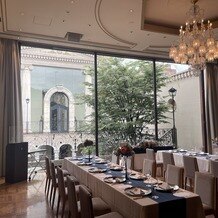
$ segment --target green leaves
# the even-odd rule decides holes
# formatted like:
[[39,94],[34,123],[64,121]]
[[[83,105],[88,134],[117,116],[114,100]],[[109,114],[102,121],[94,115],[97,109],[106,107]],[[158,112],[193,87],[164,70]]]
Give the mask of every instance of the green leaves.
[[[146,129],[150,125],[154,124],[154,106],[153,75],[153,67],[152,62],[146,61],[125,59],[113,57],[106,57],[100,56],[98,59],[98,102],[99,124],[99,129],[100,141],[109,144],[116,141],[121,140],[129,141],[131,144],[135,144],[143,138],[146,134]],[[163,66],[157,66],[156,78],[157,84],[157,91],[160,92],[161,87],[165,85],[165,77],[163,73]],[[164,114],[167,110],[166,104],[164,100],[158,98],[158,118],[159,122],[164,122],[165,118]],[[87,96],[83,96],[82,99],[90,106],[94,107],[94,93],[93,84],[85,83],[86,86],[89,87],[92,94]],[[94,76],[94,72],[92,68],[88,68],[86,74]]]

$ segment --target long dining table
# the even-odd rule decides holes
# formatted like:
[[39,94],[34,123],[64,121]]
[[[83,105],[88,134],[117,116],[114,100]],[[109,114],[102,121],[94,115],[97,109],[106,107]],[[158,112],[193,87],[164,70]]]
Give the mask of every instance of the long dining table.
[[[150,185],[149,180],[156,181],[151,178],[143,180],[139,180],[129,179],[122,183],[106,183],[104,179],[109,176],[123,176],[126,174],[122,171],[111,171],[108,164],[97,164],[93,162],[93,165],[83,166],[77,164],[80,160],[69,158],[65,158],[63,162],[62,168],[68,170],[70,174],[74,175],[78,179],[80,183],[86,185],[92,192],[93,196],[97,196],[100,197],[111,207],[112,211],[117,211],[125,218],[194,218],[201,218],[205,217],[200,197],[198,195],[182,189],[180,189],[174,192],[161,192],[156,190],[152,181]],[[151,194],[146,196],[137,198],[127,195],[125,189],[129,187],[139,187],[143,189],[150,189],[152,190]],[[93,167],[97,167],[101,169],[107,169],[107,171],[103,173],[90,173],[89,169]],[[159,183],[161,181],[155,180]],[[135,171],[131,171],[131,175],[132,173]]]

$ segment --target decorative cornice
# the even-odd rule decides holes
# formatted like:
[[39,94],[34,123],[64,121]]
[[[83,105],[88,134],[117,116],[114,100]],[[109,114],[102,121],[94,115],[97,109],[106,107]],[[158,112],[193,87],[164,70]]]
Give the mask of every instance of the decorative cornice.
[[51,56],[46,55],[30,54],[22,54],[21,57],[23,58],[30,59],[34,59],[44,61],[63,62],[69,63],[86,64],[93,64],[93,61],[78,59],[62,57],[55,57],[51,55]]
[[169,83],[175,81],[181,80],[193,77],[197,77],[199,76],[199,72],[194,70],[187,70],[189,71],[182,72],[171,76],[166,79],[166,82]]

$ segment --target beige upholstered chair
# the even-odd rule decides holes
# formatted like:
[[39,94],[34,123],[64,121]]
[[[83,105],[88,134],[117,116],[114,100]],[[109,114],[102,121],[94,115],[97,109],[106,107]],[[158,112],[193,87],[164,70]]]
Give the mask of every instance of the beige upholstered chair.
[[146,151],[146,159],[148,159],[156,161],[156,167],[161,169],[161,175],[163,175],[163,162],[157,161],[156,160],[156,156],[154,150],[152,149],[147,148]]
[[113,152],[112,155],[111,163],[118,164],[119,164],[120,156],[116,156]]
[[[67,179],[68,191],[69,213],[69,217],[76,218],[80,218],[81,216],[81,210],[80,201],[78,201],[77,197],[76,188],[74,187],[78,187],[75,184],[75,177],[74,179],[71,175],[70,178],[68,175]],[[91,198],[92,203],[93,207],[94,214],[100,215],[106,213],[110,212],[110,207],[103,201],[99,198]],[[90,192],[87,187],[83,186],[85,185],[79,185],[82,186],[90,193]]]
[[165,175],[167,170],[167,166],[168,164],[173,165],[175,165],[173,155],[173,153],[167,152],[162,152],[163,160],[163,175],[165,180]]
[[[81,218],[94,218],[95,216],[99,218],[122,218],[122,216],[116,212],[111,212],[109,208],[104,201],[99,198],[98,199],[102,201],[102,205],[106,205],[103,207],[106,207],[105,210],[101,210],[101,214],[100,214],[96,212],[100,212],[94,210],[94,206],[91,194],[90,193],[85,186],[80,186],[79,191],[80,196],[81,212]],[[105,213],[102,213],[103,212]]]
[[214,176],[214,177],[218,178],[218,161],[211,160],[211,172]]
[[57,167],[57,171],[58,183],[58,190],[59,194],[58,198],[57,211],[57,216],[58,216],[60,201],[62,204],[62,210],[61,217],[64,217],[65,206],[68,199],[68,196],[65,188],[64,177],[63,172],[60,167]]
[[216,190],[215,205],[216,205],[215,208],[216,212],[215,210],[215,218],[218,218],[218,161],[211,160],[211,173],[215,178],[216,182],[214,183],[216,183],[215,188],[216,186]]
[[215,204],[214,199],[215,201],[215,189],[214,191],[215,184],[215,180],[214,176],[208,173],[205,173],[195,172],[195,181],[194,192],[200,196],[202,201],[205,214],[207,216],[215,213],[214,208]]
[[195,172],[198,172],[199,171],[197,161],[198,160],[194,157],[184,155],[183,157],[184,169],[184,174],[185,182],[184,187],[186,190],[187,186],[187,181],[189,178],[190,188],[192,190],[193,190],[193,186],[195,183],[194,184],[195,176]]
[[149,174],[154,178],[156,177],[156,161],[148,159],[144,159],[143,163],[143,167],[142,172],[144,175]]
[[67,176],[67,180],[68,194],[69,210],[69,217],[78,218],[80,218],[80,213],[78,207],[79,206],[77,202],[78,202],[76,190],[76,185],[75,180],[71,177]]
[[173,165],[168,164],[167,166],[166,177],[166,182],[171,185],[177,185],[182,188],[183,188],[183,173],[184,169],[180,167]]
[[45,191],[47,198],[49,194],[49,192],[50,186],[52,178],[51,177],[50,165],[50,161],[48,157],[46,155],[45,160],[46,174],[46,178]]
[[143,164],[144,159],[146,158],[146,154],[144,153],[140,153],[138,154],[134,154],[132,157],[132,169],[136,171],[142,172]]

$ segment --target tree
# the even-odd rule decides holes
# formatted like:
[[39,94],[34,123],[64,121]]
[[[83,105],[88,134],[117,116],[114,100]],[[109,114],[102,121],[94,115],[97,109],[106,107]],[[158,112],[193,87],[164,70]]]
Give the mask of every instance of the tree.
[[[128,141],[132,144],[135,144],[150,135],[145,130],[150,125],[154,124],[155,121],[154,116],[154,100],[153,77],[153,67],[152,62],[146,61],[125,59],[113,57],[100,57],[98,60],[98,111],[99,115],[98,119],[100,142],[107,146],[104,148],[112,147],[109,145],[116,145],[118,141],[123,140]],[[163,114],[168,110],[164,100],[159,97],[158,98],[158,123],[165,122],[166,117]],[[156,73],[157,77],[156,79],[157,83],[157,92],[161,92],[161,87],[165,85],[165,76],[163,73],[163,65],[158,65]],[[90,95],[83,96],[84,101],[90,106],[94,106],[94,89],[93,84],[85,83],[89,88],[92,94]],[[89,68],[85,73],[94,76],[94,72],[92,68]],[[94,121],[95,114],[91,114]]]

